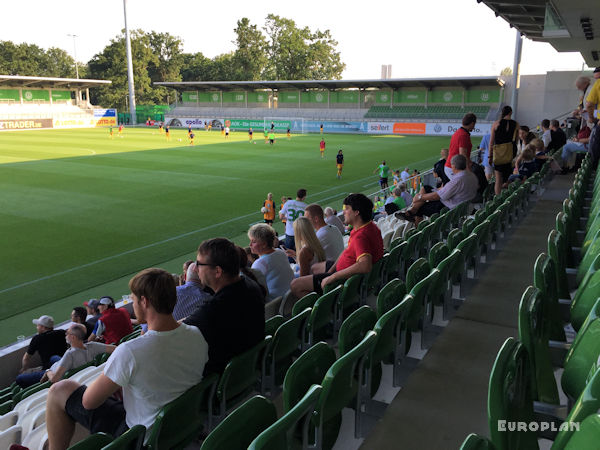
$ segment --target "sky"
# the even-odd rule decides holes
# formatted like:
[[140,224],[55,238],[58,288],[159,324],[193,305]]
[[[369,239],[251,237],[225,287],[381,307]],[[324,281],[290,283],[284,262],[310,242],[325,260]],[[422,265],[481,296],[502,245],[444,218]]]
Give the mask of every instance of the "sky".
[[[350,0],[304,0],[300,2],[248,1],[233,0],[222,4],[196,1],[173,3],[155,0],[127,0],[129,29],[166,32],[182,38],[184,51],[188,53],[200,52],[209,57],[234,50],[236,20],[247,17],[261,28],[269,12],[294,20],[298,26],[330,31],[337,41],[342,60],[346,65],[342,79],[381,78],[381,64],[392,64],[392,78],[457,77],[498,75],[503,68],[513,64],[516,31],[483,4],[473,0],[435,0],[370,2]],[[43,0],[30,0],[24,4],[15,1],[3,2],[0,40],[33,43],[45,48],[59,47],[74,55],[75,49],[78,62],[84,63],[100,52],[124,27],[123,0],[105,0],[101,2],[86,0],[62,0],[58,2]],[[550,45],[524,39],[521,67],[521,74],[538,74],[554,70],[582,70],[583,59],[579,53],[558,53]],[[23,4],[33,14],[23,10]],[[77,36],[74,40],[69,34]]]

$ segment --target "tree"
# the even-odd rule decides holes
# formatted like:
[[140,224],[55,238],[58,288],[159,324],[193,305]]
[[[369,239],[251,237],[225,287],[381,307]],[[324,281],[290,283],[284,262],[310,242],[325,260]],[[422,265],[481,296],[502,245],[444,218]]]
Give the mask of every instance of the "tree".
[[249,18],[243,18],[237,22],[237,26],[234,30],[237,36],[234,42],[237,46],[233,58],[236,69],[235,79],[240,80],[260,80],[268,62],[267,53],[267,42],[265,37],[256,25],[250,24]]
[[210,79],[209,73],[210,73],[212,61],[199,52],[192,54],[182,54],[182,58],[181,77],[182,81],[205,81]]
[[50,48],[47,51],[37,45],[24,43],[16,44],[10,41],[0,41],[0,73],[12,75],[52,77],[75,77],[75,64],[74,60],[68,53],[61,49],[55,48]]
[[[151,51],[157,57],[156,60],[149,61],[148,69],[148,73],[152,82],[163,81],[180,81],[183,61],[182,50],[182,42],[180,38],[173,36],[168,33],[159,33],[152,31],[147,35]],[[165,103],[169,97],[169,89],[161,86],[152,86],[155,92],[155,96],[160,99],[158,103]]]

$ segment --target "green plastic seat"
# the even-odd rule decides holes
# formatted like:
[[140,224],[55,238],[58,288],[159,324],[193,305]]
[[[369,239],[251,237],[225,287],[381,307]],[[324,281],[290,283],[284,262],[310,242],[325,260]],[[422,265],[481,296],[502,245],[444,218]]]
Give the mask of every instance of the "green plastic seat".
[[294,443],[290,437],[296,428],[302,427],[302,445],[308,444],[308,428],[310,421],[310,417],[321,394],[323,388],[319,385],[312,385],[308,390],[305,396],[301,399],[287,412],[279,419],[266,429],[253,440],[248,447],[248,450],[277,450],[289,448],[294,448]]
[[567,450],[592,450],[597,448],[598,444],[598,437],[600,434],[600,415],[596,414],[586,417],[580,424],[578,430],[573,433],[563,449]]
[[146,431],[146,427],[138,424],[134,426],[124,433],[102,448],[102,450],[139,450],[143,448],[144,440]]
[[217,384],[213,405],[213,411],[216,411],[211,419],[211,426],[219,423],[226,415],[227,410],[235,406],[246,399],[249,394],[253,391],[259,380],[259,362],[265,350],[269,345],[273,337],[271,336],[266,336],[263,340],[245,352],[235,356],[227,364]]
[[421,280],[427,276],[430,272],[431,268],[428,262],[425,258],[419,258],[408,268],[406,278],[406,290],[409,291]]
[[519,317],[518,322],[519,338],[527,350],[532,370],[532,398],[537,401],[556,405],[560,403],[557,386],[554,376],[551,358],[548,345],[550,333],[550,325],[547,319],[548,313],[548,303],[544,301],[542,294],[538,289],[531,286],[524,291],[519,307]]
[[571,314],[571,324],[576,331],[579,331],[584,322],[596,301],[600,295],[600,255],[598,255],[590,266],[586,274],[578,288],[573,299],[570,310]]
[[405,284],[400,279],[396,278],[387,283],[379,292],[376,303],[376,309],[377,317],[379,318],[388,311],[398,304],[404,296],[406,292]]
[[13,398],[14,403],[17,404],[24,399],[44,389],[50,388],[51,384],[50,380],[42,383],[37,383],[18,392]]
[[490,440],[483,436],[478,435],[474,433],[470,433],[460,447],[460,450],[495,450],[495,448]]
[[477,235],[471,234],[460,242],[456,247],[458,249],[462,252],[465,262],[465,266],[467,277],[469,268],[473,271],[473,276],[470,278],[477,278],[477,272],[478,263],[477,259],[479,239]]
[[13,410],[15,403],[13,400],[8,400],[0,404],[0,415],[3,415]]
[[293,305],[292,312],[292,316],[294,316],[305,310],[307,308],[312,308],[319,296],[316,292],[311,292],[300,299]]
[[389,253],[384,253],[384,254],[381,260],[380,278],[379,281],[380,286],[383,286],[388,280],[388,273]]
[[254,439],[277,420],[277,413],[275,407],[269,400],[262,396],[256,395],[245,402],[229,414],[220,424],[215,427],[202,443],[201,450],[243,449],[247,448]]
[[324,339],[333,334],[333,324],[335,319],[334,312],[334,308],[338,297],[344,287],[338,285],[336,288],[320,297],[315,303],[307,320],[305,328],[305,343],[304,350],[305,350],[320,340]]
[[204,377],[200,383],[187,391],[179,397],[163,407],[159,412],[151,429],[146,445],[148,450],[171,449],[183,449],[198,436],[202,429],[209,405],[210,398],[219,377],[215,374]]
[[375,312],[369,307],[365,305],[359,308],[351,314],[343,322],[338,335],[338,347],[340,356],[344,355],[357,345],[364,337],[368,331],[372,330],[376,322],[377,318]]
[[411,331],[416,331],[421,330],[421,348],[425,349],[429,347],[426,335],[429,331],[433,331],[435,329],[432,324],[433,314],[433,300],[430,294],[431,290],[435,286],[439,279],[440,271],[434,268],[427,276],[413,286],[409,293],[414,297],[408,319],[408,326]]
[[[462,299],[462,286],[464,278],[464,271],[465,263],[463,254],[460,249],[454,249],[449,256],[440,262],[437,267],[440,272],[440,279],[446,279],[448,283],[448,292],[445,298],[448,299]],[[449,302],[444,302],[444,317],[449,316]],[[454,286],[457,286],[457,293],[454,295]]]
[[557,283],[555,275],[556,271],[554,262],[547,254],[543,253],[537,257],[534,266],[534,286],[541,291],[543,300],[548,304],[545,310],[547,314],[544,320],[548,321],[550,328],[550,332],[549,339],[564,342],[566,339],[563,322],[560,315],[558,293]]
[[66,379],[88,367],[96,365],[94,360],[93,360],[81,366],[66,371],[63,376],[63,379]]
[[387,271],[386,271],[388,279],[398,277],[404,279],[405,277],[406,267],[402,256],[405,248],[409,244],[405,241],[403,241],[396,246],[392,248],[388,256]]
[[304,340],[304,331],[306,322],[311,312],[311,308],[306,308],[305,310],[297,314],[279,326],[272,338],[266,350],[261,390],[262,393],[270,392],[273,396],[277,387],[282,384],[285,373],[291,364],[294,357],[298,355],[301,351]]
[[349,278],[344,282],[342,291],[337,300],[335,308],[335,314],[334,333],[337,333],[345,317],[349,316],[349,313],[358,307],[360,303],[360,291],[364,278],[364,274],[355,274]]
[[598,358],[600,355],[600,298],[595,304],[580,330],[577,334],[564,360],[564,369],[561,379],[562,390],[570,399],[577,399],[584,389],[591,372],[596,370]]
[[584,243],[584,248],[587,244],[587,250],[584,255],[578,268],[576,280],[577,284],[579,285],[595,259],[600,253],[600,228],[591,239],[586,235]]
[[490,376],[488,392],[488,421],[491,440],[497,450],[539,449],[536,432],[517,430],[509,432],[499,430],[499,421],[529,423],[533,421],[533,402],[531,392],[531,370],[529,362],[529,357],[525,348],[522,344],[513,338],[508,338],[504,343],[499,352],[493,365]]
[[462,231],[458,229],[454,229],[449,232],[447,239],[447,244],[449,251],[451,251],[455,249],[460,242],[464,239],[464,235]]
[[[589,381],[573,406],[564,424],[571,424],[584,422],[587,417],[596,415],[600,409],[600,371],[596,370],[591,376]],[[570,426],[565,426],[557,435],[551,448],[553,450],[562,450],[568,448],[575,448],[578,450],[582,450],[586,447],[567,447],[571,439],[577,435],[578,431],[576,431]],[[598,435],[595,435],[593,442],[595,446],[590,448],[598,448]]]
[[[570,295],[566,270],[566,251],[564,245],[564,238],[561,233],[555,230],[551,230],[548,237],[548,253],[554,262],[555,270],[555,274],[557,282],[557,287],[559,298],[569,299]],[[577,280],[579,285],[581,280]]]
[[566,242],[565,246],[567,255],[567,262],[570,267],[576,267],[576,262],[575,257],[572,250],[572,247],[577,246],[577,239],[575,235],[576,234],[571,225],[567,215],[563,212],[559,212],[556,217],[556,228],[564,237],[565,235]]
[[415,260],[419,258],[419,254],[421,253],[421,247],[423,236],[423,232],[419,231],[409,237],[407,240],[408,245],[405,248],[403,254],[403,258],[406,264],[410,266]]
[[487,258],[490,245],[490,227],[491,223],[485,219],[478,225],[473,229],[472,233],[478,236],[479,257],[481,262],[487,262]]
[[469,236],[477,224],[476,220],[474,218],[470,217],[464,221],[462,228],[463,234],[465,236]]
[[361,304],[366,304],[367,297],[375,292],[380,287],[381,279],[381,273],[384,261],[382,257],[376,262],[372,264],[372,268],[370,272],[365,276],[365,280],[361,287]]
[[269,335],[273,336],[281,324],[283,324],[285,321],[284,317],[280,315],[277,315],[265,321],[265,336]]
[[95,450],[102,449],[113,441],[113,437],[106,433],[99,432],[92,434],[83,440],[69,447],[68,450]]
[[400,370],[403,362],[409,350],[411,342],[411,334],[409,329],[407,319],[415,297],[409,294],[404,297],[402,301],[380,317],[376,323],[373,329],[377,334],[377,341],[373,350],[370,361],[371,365],[371,372],[364,387],[371,386],[371,396],[373,393],[373,387],[376,386],[375,389],[379,386],[381,375],[381,363],[389,364],[393,364],[393,387],[400,386]]
[[488,216],[488,220],[490,221],[490,227],[489,232],[490,236],[490,248],[495,250],[497,247],[499,239],[501,228],[501,218],[502,212],[496,209],[493,213]]
[[431,267],[436,267],[439,263],[439,262],[448,257],[450,252],[447,246],[443,242],[439,242],[434,245],[430,248],[428,260]]

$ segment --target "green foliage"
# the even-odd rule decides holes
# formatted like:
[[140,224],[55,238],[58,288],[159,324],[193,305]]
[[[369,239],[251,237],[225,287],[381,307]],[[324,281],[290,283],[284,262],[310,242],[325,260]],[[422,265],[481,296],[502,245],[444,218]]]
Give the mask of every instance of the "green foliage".
[[237,26],[235,30],[237,37],[234,42],[237,46],[233,59],[234,64],[236,68],[236,79],[241,80],[260,80],[268,62],[267,53],[267,40],[257,26],[250,24],[249,18],[243,18],[237,22]]
[[61,77],[75,77],[75,60],[65,51],[58,48],[50,48],[46,50],[34,44],[20,43],[22,44],[16,44],[10,41],[0,41],[0,73],[9,75],[32,76]]

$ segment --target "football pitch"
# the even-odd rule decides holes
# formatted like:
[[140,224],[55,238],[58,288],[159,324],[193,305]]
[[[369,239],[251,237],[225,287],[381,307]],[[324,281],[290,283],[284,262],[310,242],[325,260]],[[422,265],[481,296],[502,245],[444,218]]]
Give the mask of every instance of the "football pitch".
[[[186,130],[172,130],[170,142],[154,128],[127,128],[120,138],[115,128],[115,136],[110,140],[107,129],[62,130],[0,133],[0,346],[14,341],[17,335],[28,335],[35,331],[30,319],[49,313],[58,323],[68,319],[71,308],[90,298],[109,294],[117,299],[128,292],[127,283],[132,274],[144,268],[156,266],[179,273],[182,262],[193,257],[200,242],[210,237],[225,236],[244,246],[248,244],[246,233],[251,224],[262,221],[261,206],[268,192],[273,192],[278,209],[282,195],[293,197],[300,187],[308,189],[307,201],[338,208],[348,192],[373,192],[377,190],[377,176],[372,172],[384,158],[391,168],[429,169],[438,158],[440,148],[448,146],[450,138],[358,135],[324,135],[327,146],[324,160],[319,155],[320,134],[294,135],[290,140],[280,134],[272,147],[255,132],[255,144],[249,143],[247,133],[234,132],[227,141],[218,131],[197,131],[194,147],[189,145]],[[336,178],[335,155],[341,147],[345,156],[342,180]],[[284,227],[279,223],[275,226],[281,234]]]

